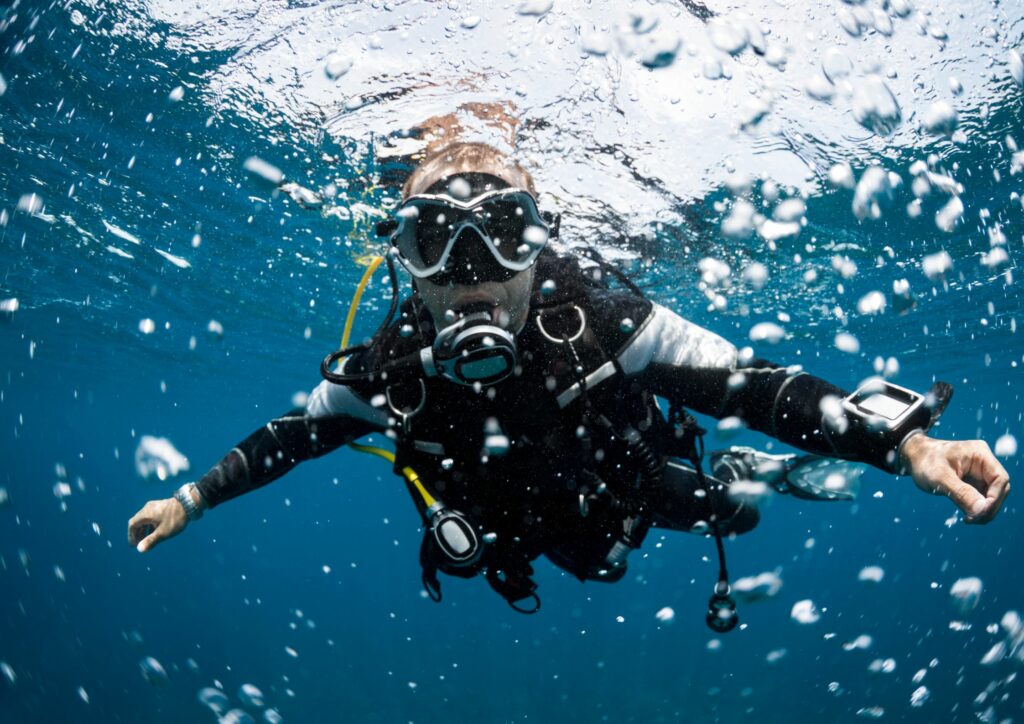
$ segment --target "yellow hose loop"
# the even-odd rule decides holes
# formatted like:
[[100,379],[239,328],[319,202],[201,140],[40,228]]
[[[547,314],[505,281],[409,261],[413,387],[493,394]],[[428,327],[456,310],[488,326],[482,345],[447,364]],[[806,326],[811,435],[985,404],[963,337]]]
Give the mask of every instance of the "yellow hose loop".
[[[373,258],[369,266],[364,273],[356,289],[347,315],[340,346],[342,349],[348,346],[349,340],[361,297],[372,276],[384,260],[384,256],[378,256]],[[435,498],[428,492],[413,469],[409,467],[404,467],[402,472],[409,484],[415,487],[420,494],[427,508],[432,507],[436,502]],[[376,455],[394,464],[396,454],[383,448],[355,443],[353,442],[348,445],[359,452]]]
[[421,482],[417,474],[409,467],[405,467],[402,472],[410,484],[411,484],[418,490],[425,505],[428,509],[434,506],[437,501],[429,492]]
[[348,444],[355,450],[366,453],[376,455],[394,464],[395,459],[394,453],[383,448],[356,443],[353,443]]
[[372,276],[377,270],[384,260],[384,256],[376,256],[372,261],[364,273],[355,291],[346,319],[340,346],[342,349],[348,346],[349,340],[361,297]]
[[[420,494],[427,508],[431,507],[436,503],[436,499],[429,493],[420,481],[419,477],[411,467],[404,467],[402,472],[408,482],[416,488]],[[349,443],[350,447],[360,452],[376,455],[388,461],[393,464],[395,460],[395,456],[393,452],[382,448],[356,443]]]

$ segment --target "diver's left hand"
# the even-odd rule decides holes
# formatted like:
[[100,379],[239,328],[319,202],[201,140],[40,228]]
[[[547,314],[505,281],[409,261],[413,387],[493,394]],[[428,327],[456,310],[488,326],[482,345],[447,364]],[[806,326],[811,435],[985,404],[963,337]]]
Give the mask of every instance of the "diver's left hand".
[[951,498],[964,515],[965,522],[983,524],[992,521],[1000,509],[1010,489],[1008,473],[992,452],[988,444],[982,440],[958,441],[939,440],[918,433],[905,442],[901,454],[916,485],[926,492],[945,495]]

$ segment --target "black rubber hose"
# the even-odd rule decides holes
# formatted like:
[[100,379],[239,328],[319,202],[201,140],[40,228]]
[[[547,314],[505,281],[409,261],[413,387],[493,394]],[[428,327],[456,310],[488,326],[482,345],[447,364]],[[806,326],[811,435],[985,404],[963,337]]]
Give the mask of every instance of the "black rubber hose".
[[[390,253],[385,253],[384,258],[387,265],[392,291],[392,296],[389,308],[385,318],[374,333],[369,343],[363,343],[347,347],[331,353],[321,362],[320,371],[323,378],[335,384],[346,385],[372,381],[378,376],[378,372],[371,372],[355,374],[343,374],[332,372],[331,367],[340,359],[356,352],[369,349],[373,343],[390,325],[398,308],[399,302],[399,290],[397,276],[393,259]],[[393,363],[398,367],[411,360],[407,358]],[[404,370],[396,370],[401,377]]]

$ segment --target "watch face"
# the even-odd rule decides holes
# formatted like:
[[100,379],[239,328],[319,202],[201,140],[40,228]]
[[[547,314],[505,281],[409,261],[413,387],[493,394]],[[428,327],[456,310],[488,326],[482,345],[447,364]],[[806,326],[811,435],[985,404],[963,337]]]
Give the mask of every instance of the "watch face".
[[879,393],[877,393],[855,403],[862,409],[870,413],[881,416],[890,420],[896,420],[910,408],[910,403]]

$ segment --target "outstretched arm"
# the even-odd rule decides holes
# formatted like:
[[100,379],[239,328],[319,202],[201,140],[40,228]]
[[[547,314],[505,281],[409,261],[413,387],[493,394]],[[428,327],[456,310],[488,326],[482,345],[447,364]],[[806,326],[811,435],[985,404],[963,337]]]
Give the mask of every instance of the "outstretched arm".
[[[317,457],[366,434],[384,429],[387,422],[385,414],[373,408],[346,388],[324,382],[312,394],[305,408],[297,408],[258,429],[237,445],[186,492],[200,511],[261,487],[282,476],[303,461]],[[183,531],[189,520],[184,507],[175,497],[150,501],[129,521],[128,540],[142,552]]]
[[267,423],[236,446],[197,482],[197,489],[207,507],[213,508],[226,501],[266,485],[284,475],[301,462],[323,455],[353,440],[379,429],[363,420],[349,415],[334,415],[326,417],[311,417],[304,408],[297,408]]
[[983,441],[951,442],[929,439],[925,429],[876,431],[868,432],[862,425],[841,425],[842,409],[839,401],[849,393],[796,367],[786,368],[760,359],[741,359],[735,346],[719,336],[685,320],[658,304],[640,331],[618,357],[625,373],[636,375],[648,389],[690,409],[719,418],[736,416],[751,428],[808,452],[868,463],[891,473],[909,472],[921,489],[950,496],[971,522],[988,522],[996,515],[1009,489],[1007,474]]

